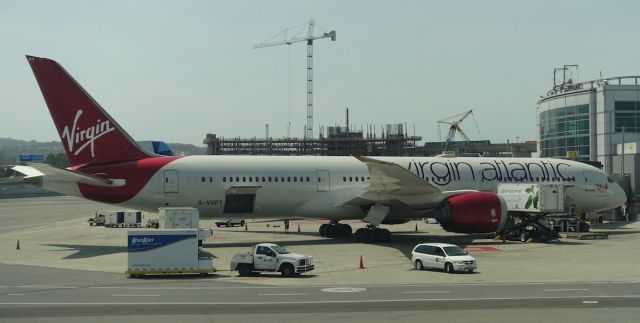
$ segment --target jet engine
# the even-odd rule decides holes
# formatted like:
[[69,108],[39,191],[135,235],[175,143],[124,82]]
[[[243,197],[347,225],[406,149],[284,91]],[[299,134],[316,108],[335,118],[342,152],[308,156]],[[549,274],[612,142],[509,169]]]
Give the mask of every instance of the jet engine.
[[451,232],[464,233],[481,233],[498,232],[504,227],[507,217],[507,208],[506,201],[497,194],[489,192],[469,192],[447,198],[438,209],[438,214],[437,219],[444,229]]

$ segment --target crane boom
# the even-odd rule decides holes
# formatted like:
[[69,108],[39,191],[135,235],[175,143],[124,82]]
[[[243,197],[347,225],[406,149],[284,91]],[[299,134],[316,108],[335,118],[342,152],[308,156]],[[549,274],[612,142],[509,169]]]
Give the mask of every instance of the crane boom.
[[310,37],[294,37],[286,40],[260,43],[253,45],[253,49],[269,47],[283,45],[290,45],[294,43],[306,41],[311,41],[323,38],[330,38],[335,42],[336,34],[335,30],[330,32],[322,34],[323,35],[318,35]]
[[[445,146],[444,150],[447,151],[449,145],[453,140],[457,132],[462,136],[465,141],[470,141],[469,137],[461,130],[460,124],[470,115],[471,115],[474,109],[467,110],[467,112],[460,114],[454,116],[437,122],[439,123],[449,124],[449,131],[445,142]],[[455,121],[451,122],[446,120],[450,119],[460,117]]]
[[313,19],[311,19],[308,24],[308,31],[306,37],[294,37],[280,41],[269,41],[256,44],[252,47],[255,49],[283,45],[292,45],[290,44],[306,41],[307,43],[307,120],[305,128],[304,139],[313,139],[313,41],[318,39],[327,38],[331,38],[332,42],[336,40],[336,31],[333,31],[319,35],[314,35],[314,29],[315,23]]

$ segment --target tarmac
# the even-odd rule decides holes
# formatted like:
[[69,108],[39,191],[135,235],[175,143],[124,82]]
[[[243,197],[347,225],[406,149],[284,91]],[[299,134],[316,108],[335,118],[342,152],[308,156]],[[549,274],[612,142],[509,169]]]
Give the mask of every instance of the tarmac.
[[[289,233],[285,233],[282,221],[247,219],[247,227],[217,228],[212,220],[201,220],[200,228],[214,228],[214,237],[204,242],[204,249],[215,256],[214,266],[219,272],[209,278],[217,281],[275,286],[290,286],[382,284],[512,283],[595,282],[638,282],[640,265],[640,223],[612,222],[594,226],[591,231],[608,233],[607,240],[576,240],[563,238],[549,243],[526,243],[488,239],[482,235],[465,235],[446,232],[438,225],[415,221],[400,225],[386,226],[393,234],[392,243],[382,244],[360,244],[349,238],[332,239],[320,237],[317,230],[324,221],[309,220],[291,221]],[[127,265],[127,231],[140,229],[92,227],[86,221],[98,211],[111,210],[115,207],[77,198],[60,196],[0,200],[0,264],[32,266],[123,274]],[[303,275],[298,279],[282,279],[279,274],[263,274],[253,277],[239,277],[236,272],[228,271],[232,254],[248,251],[257,242],[274,242],[282,245],[291,251],[313,256],[316,266],[314,271]],[[416,271],[410,261],[410,252],[420,242],[438,242],[455,243],[465,248],[478,261],[478,270],[471,274],[450,275],[439,271]],[[365,226],[361,221],[347,221],[355,229]],[[359,268],[361,256],[365,269]]]

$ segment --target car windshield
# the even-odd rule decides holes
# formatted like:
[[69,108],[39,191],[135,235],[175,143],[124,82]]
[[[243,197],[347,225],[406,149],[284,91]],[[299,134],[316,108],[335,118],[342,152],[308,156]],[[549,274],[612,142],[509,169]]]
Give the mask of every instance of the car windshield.
[[448,256],[459,256],[466,255],[466,254],[464,250],[457,246],[450,246],[446,247],[443,247],[443,248],[445,252]]
[[283,247],[276,245],[271,246],[271,248],[279,254],[288,254],[289,252]]

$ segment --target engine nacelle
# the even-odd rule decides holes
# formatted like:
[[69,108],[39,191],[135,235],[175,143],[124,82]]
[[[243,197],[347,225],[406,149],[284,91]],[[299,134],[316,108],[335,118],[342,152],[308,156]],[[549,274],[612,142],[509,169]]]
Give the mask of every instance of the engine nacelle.
[[447,198],[439,210],[437,219],[445,230],[460,233],[480,233],[499,232],[504,226],[507,219],[507,208],[506,201],[497,194],[489,192],[469,192]]

